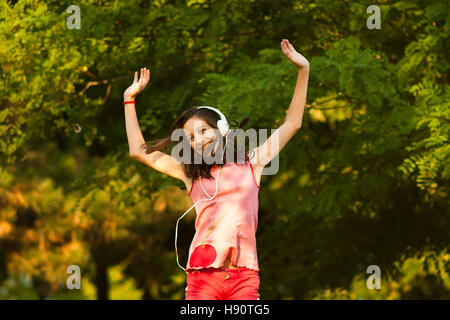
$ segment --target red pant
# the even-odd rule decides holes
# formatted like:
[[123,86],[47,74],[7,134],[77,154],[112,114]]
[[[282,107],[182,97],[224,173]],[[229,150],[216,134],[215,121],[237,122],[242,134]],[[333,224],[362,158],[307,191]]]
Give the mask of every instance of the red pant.
[[186,300],[259,300],[259,291],[260,280],[258,271],[245,268],[231,269],[206,268],[198,270],[190,270],[187,275]]

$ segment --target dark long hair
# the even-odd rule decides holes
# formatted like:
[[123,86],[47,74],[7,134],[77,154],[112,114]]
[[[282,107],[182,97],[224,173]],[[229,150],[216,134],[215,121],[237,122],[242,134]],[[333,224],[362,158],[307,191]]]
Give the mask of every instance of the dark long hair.
[[[175,121],[172,125],[169,133],[167,137],[150,141],[143,144],[141,147],[145,149],[145,154],[163,150],[167,153],[170,154],[166,149],[172,145],[179,143],[188,143],[191,156],[190,163],[186,163],[182,162],[182,167],[185,173],[185,175],[193,180],[200,178],[212,178],[210,171],[213,166],[216,165],[220,166],[231,161],[236,162],[239,155],[245,152],[245,156],[248,157],[247,145],[238,146],[237,137],[233,136],[234,130],[232,127],[232,123],[236,123],[237,127],[237,122],[233,120],[227,119],[230,125],[230,134],[228,138],[228,143],[227,150],[231,145],[234,150],[232,159],[227,159],[228,152],[226,151],[222,153],[223,147],[225,146],[225,137],[219,134],[214,143],[220,143],[217,151],[221,152],[222,160],[220,163],[214,163],[210,164],[204,163],[203,158],[201,164],[194,164],[194,154],[196,151],[192,149],[185,136],[179,138],[179,141],[171,141],[172,133],[177,129],[183,129],[184,125],[190,118],[195,117],[200,118],[207,122],[212,128],[217,129],[217,121],[221,118],[218,114],[212,110],[203,108],[200,109],[193,107],[184,111]],[[250,118],[246,118],[239,124],[238,129],[242,128],[247,123]],[[233,139],[229,139],[231,135]],[[221,139],[221,141],[217,141],[217,139]]]

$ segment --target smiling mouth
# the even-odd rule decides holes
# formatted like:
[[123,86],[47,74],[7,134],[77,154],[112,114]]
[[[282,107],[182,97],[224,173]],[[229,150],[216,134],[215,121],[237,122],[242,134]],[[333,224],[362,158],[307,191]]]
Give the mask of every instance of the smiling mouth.
[[206,143],[206,144],[202,146],[203,151],[204,150],[206,146],[210,144],[212,142],[210,142]]
[[[207,143],[203,146],[202,147],[202,153],[205,153],[206,146],[207,148],[208,146],[209,145],[213,142],[209,142]],[[213,156],[214,158],[215,154],[215,150],[211,150],[211,156]]]

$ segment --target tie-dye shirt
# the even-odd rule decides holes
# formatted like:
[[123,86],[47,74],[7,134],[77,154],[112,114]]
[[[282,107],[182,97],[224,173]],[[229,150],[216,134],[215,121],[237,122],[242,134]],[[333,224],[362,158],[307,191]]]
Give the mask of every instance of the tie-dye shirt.
[[[252,165],[246,156],[245,164],[240,164],[233,162],[226,163],[220,169],[218,189],[216,197],[212,200],[200,201],[195,208],[197,215],[195,222],[195,228],[196,232],[192,241],[189,252],[189,257],[186,270],[206,268],[218,268],[223,266],[226,259],[230,253],[233,265],[259,271],[255,234],[258,222],[258,200],[259,188],[254,177]],[[213,178],[201,180],[204,189],[210,196],[214,195],[216,188],[216,179],[219,167],[216,165],[211,168],[211,174]],[[189,195],[194,203],[201,199],[209,198],[202,189],[199,179],[193,181]]]

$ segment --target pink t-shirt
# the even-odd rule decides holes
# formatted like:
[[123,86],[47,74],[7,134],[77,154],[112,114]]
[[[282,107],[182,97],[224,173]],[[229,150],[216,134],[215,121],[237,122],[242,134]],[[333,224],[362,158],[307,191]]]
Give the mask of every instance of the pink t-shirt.
[[[197,214],[195,225],[196,232],[192,241],[189,252],[189,257],[186,269],[217,268],[222,267],[227,257],[231,251],[231,262],[236,266],[259,271],[255,236],[258,220],[258,196],[259,188],[253,174],[253,168],[247,157],[244,165],[230,162],[223,165],[220,170],[217,195],[213,200],[201,201],[197,204],[195,209]],[[201,182],[205,190],[210,196],[214,195],[216,188],[216,179],[219,167],[216,165],[210,169],[214,179],[208,179],[202,178]],[[201,199],[209,198],[202,189],[199,179],[193,181],[189,194],[194,203]]]

